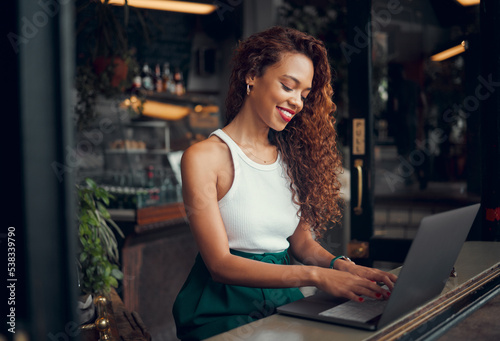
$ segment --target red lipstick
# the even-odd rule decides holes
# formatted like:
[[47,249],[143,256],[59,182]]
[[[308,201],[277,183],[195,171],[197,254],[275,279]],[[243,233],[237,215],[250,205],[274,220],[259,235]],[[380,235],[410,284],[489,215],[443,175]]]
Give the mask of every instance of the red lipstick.
[[292,110],[285,108],[277,106],[278,110],[278,111],[285,122],[290,122],[293,117],[295,114],[296,113]]

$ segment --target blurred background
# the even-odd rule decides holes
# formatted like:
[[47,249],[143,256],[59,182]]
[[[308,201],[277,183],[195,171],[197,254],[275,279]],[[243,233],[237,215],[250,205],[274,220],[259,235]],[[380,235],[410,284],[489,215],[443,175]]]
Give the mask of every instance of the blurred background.
[[[225,106],[232,52],[240,40],[274,25],[289,26],[311,34],[325,42],[332,67],[338,145],[343,155],[342,193],[345,203],[342,223],[335,225],[320,242],[335,254],[346,254],[360,263],[388,269],[401,265],[423,216],[479,202],[483,205],[469,236],[469,240],[500,240],[499,180],[500,176],[498,82],[499,36],[494,19],[500,12],[494,1],[463,4],[456,0],[352,0],[286,0],[154,1],[167,7],[143,8],[146,2],[109,0],[37,1],[22,0],[7,4],[1,19],[5,38],[2,59],[7,77],[5,140],[6,225],[0,243],[7,254],[8,237],[15,238],[15,260],[3,255],[8,276],[17,279],[15,293],[15,334],[2,331],[4,339],[35,340],[64,340],[93,337],[77,328],[82,322],[77,298],[106,290],[141,327],[141,337],[162,340],[176,339],[170,308],[197,254],[182,202],[179,160],[183,151],[225,124]],[[109,264],[86,264],[92,242]],[[85,239],[93,223],[106,225],[108,237]],[[83,216],[91,195],[95,198],[96,216]],[[8,306],[1,314],[8,325],[10,311]],[[97,274],[85,272],[92,265]]]

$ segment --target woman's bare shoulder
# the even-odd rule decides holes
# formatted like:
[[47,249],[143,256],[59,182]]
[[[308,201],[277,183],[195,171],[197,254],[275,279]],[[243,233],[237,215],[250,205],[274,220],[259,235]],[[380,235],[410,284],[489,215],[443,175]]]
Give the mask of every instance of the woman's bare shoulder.
[[228,146],[216,136],[212,136],[191,146],[183,153],[182,162],[182,166],[195,166],[202,167],[206,170],[210,169],[215,170],[222,164],[230,160],[230,154]]

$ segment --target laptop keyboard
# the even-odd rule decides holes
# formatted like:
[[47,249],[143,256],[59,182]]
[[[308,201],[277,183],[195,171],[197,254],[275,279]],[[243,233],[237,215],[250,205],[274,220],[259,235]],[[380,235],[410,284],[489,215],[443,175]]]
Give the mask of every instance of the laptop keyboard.
[[361,302],[350,301],[346,302],[324,311],[318,314],[320,315],[330,317],[339,318],[363,323],[367,322],[381,314],[385,308],[387,304],[388,300],[381,300],[364,297],[365,301]]

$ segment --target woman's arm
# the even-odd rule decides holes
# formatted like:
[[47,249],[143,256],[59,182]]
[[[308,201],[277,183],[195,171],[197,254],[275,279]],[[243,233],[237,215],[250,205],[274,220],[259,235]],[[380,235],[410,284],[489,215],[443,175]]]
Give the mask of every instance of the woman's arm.
[[322,247],[318,242],[313,239],[310,227],[302,218],[293,235],[289,237],[290,246],[290,250],[295,259],[306,265],[313,265],[325,268],[329,268],[331,260],[336,257]]
[[[227,284],[257,287],[284,287],[317,286],[334,295],[356,300],[362,295],[373,297],[378,297],[386,293],[379,286],[367,279],[345,272],[333,270],[317,266],[287,265],[271,264],[248,259],[231,254],[225,229],[218,206],[218,192],[228,180],[232,182],[233,176],[230,169],[222,168],[232,164],[231,156],[225,145],[213,139],[209,139],[191,147],[185,151],[182,159],[183,197],[191,229],[202,257],[212,277],[216,281]],[[303,246],[310,249],[303,254],[311,256],[312,245],[306,242]]]
[[[314,265],[325,268],[329,268],[332,260],[335,256],[323,248],[318,242],[313,239],[310,227],[302,218],[294,234],[289,238],[291,254],[303,264]],[[339,260],[334,262],[334,269],[341,271],[348,272],[352,274],[369,280],[386,284],[391,291],[397,278],[394,274],[388,273],[380,270],[357,265],[351,262]]]

